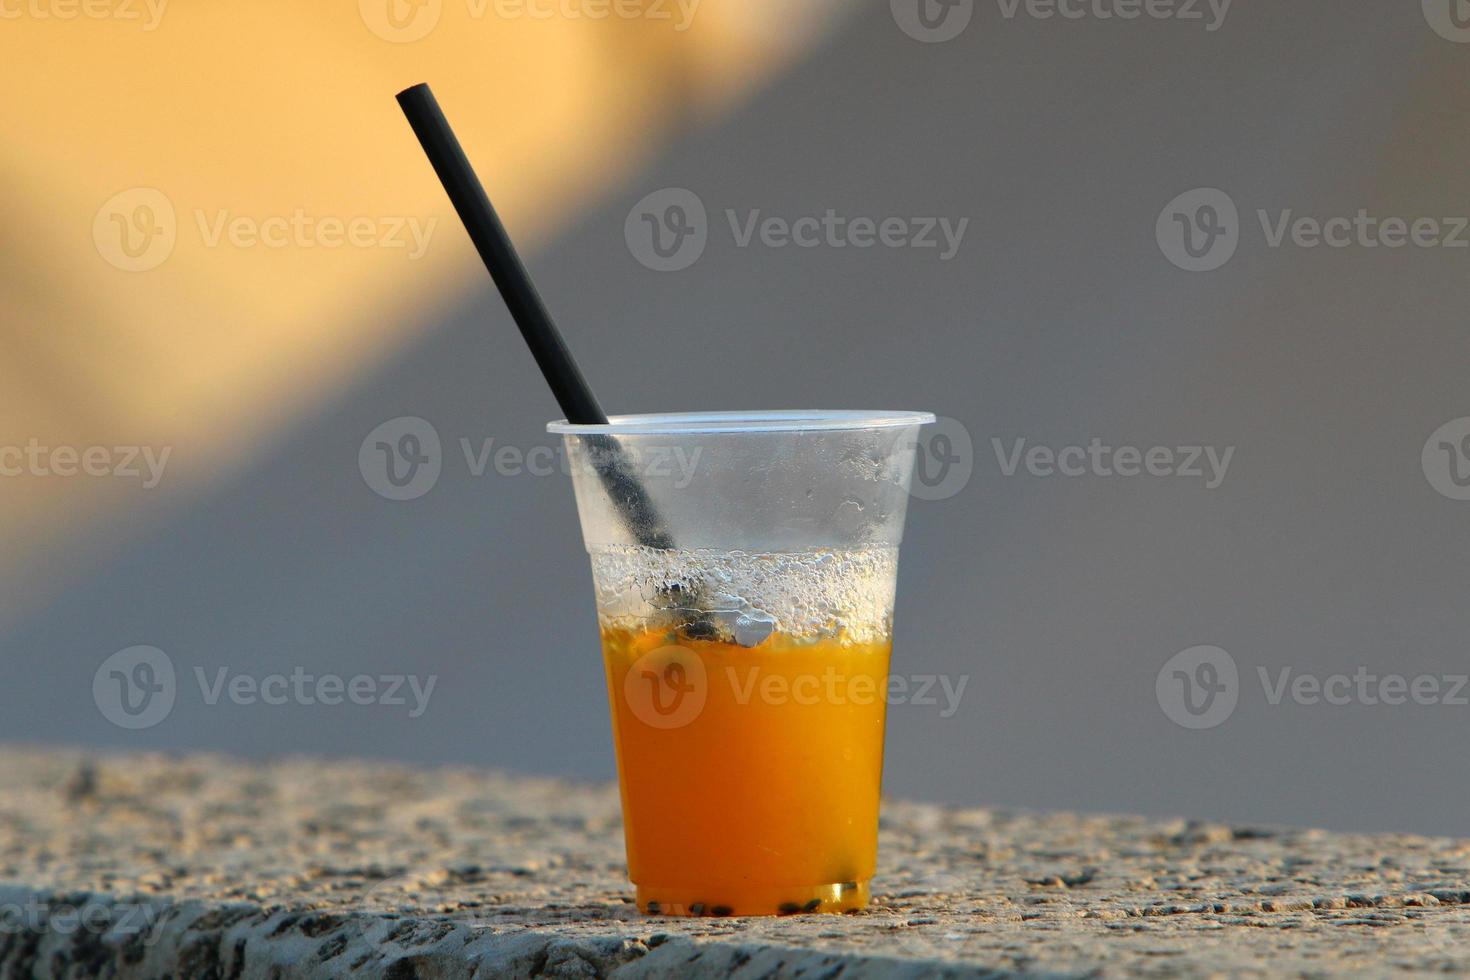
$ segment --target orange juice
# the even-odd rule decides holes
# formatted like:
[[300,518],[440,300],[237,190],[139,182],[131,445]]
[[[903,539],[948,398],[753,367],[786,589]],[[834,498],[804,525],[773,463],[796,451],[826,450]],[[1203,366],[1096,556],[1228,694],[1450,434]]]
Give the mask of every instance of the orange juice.
[[843,911],[866,906],[875,863],[890,642],[852,642],[842,637],[794,638],[777,632],[752,647],[655,630],[603,628],[603,645],[621,787],[628,862],[640,909],[659,915],[745,915]]
[[604,423],[556,422],[547,428],[563,436],[596,596],[618,763],[629,869],[640,909],[656,915],[743,915],[846,911],[866,905],[875,865],[884,728],[898,558],[920,428],[936,419],[924,412],[776,411],[617,416]]

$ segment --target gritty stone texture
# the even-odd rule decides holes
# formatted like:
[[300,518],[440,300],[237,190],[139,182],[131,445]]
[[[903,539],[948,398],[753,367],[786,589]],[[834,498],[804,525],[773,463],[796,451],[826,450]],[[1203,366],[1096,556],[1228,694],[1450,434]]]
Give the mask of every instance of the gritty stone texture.
[[1007,813],[892,803],[885,809],[875,905],[861,914],[753,919],[659,919],[638,914],[625,881],[616,789],[471,771],[298,760],[255,766],[212,756],[108,756],[8,748],[0,752],[0,978],[67,976],[267,978],[381,976],[394,978],[547,977],[679,978],[709,976],[832,978],[900,977],[1289,975],[1470,972],[1470,841],[1391,835],[1366,836],[1126,817]]

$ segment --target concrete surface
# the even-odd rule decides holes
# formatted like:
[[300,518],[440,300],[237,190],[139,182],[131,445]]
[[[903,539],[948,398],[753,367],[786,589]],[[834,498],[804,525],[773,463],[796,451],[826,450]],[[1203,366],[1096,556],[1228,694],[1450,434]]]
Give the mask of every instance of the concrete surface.
[[624,874],[616,789],[475,771],[294,759],[259,766],[214,756],[106,755],[9,747],[0,750],[0,977],[303,977],[968,977],[1031,974],[1078,976],[1422,974],[1470,971],[1470,841],[1335,833],[1127,817],[1006,813],[891,802],[886,811],[874,906],[862,914],[757,919],[659,920],[636,911]]

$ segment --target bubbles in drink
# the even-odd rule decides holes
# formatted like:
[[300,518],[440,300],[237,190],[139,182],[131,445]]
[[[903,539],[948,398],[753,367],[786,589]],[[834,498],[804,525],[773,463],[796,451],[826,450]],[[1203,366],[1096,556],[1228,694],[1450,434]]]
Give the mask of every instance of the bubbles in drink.
[[604,629],[646,629],[657,623],[692,634],[693,639],[714,639],[744,647],[754,647],[776,632],[790,639],[829,639],[857,645],[887,640],[890,634],[897,559],[897,549],[829,550],[795,553],[755,553],[702,550],[664,550],[635,546],[606,546],[593,550],[591,557],[601,619]]

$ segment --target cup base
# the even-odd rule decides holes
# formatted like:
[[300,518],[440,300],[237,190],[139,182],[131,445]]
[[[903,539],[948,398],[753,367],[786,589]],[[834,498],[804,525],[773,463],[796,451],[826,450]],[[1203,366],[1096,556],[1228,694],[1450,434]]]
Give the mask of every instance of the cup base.
[[709,916],[769,916],[803,914],[837,914],[865,908],[870,901],[870,881],[862,880],[811,886],[757,886],[743,885],[697,889],[684,886],[637,885],[637,905],[640,910],[651,915],[690,917]]

